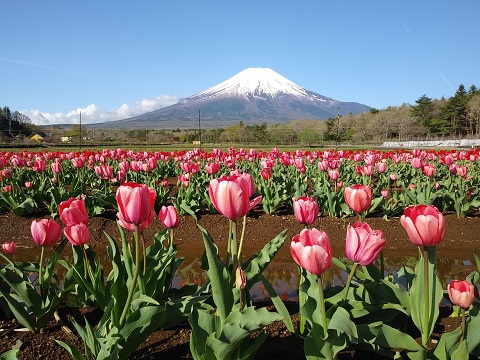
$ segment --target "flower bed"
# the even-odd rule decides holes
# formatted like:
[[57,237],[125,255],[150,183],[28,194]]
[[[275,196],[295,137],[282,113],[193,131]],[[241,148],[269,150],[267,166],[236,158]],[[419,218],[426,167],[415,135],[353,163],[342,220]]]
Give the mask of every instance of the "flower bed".
[[[268,337],[267,328],[282,321],[288,332],[301,338],[307,358],[336,358],[350,351],[368,351],[379,356],[403,355],[412,358],[468,358],[469,354],[480,355],[480,338],[475,330],[479,325],[476,284],[480,277],[478,269],[444,287],[437,273],[437,247],[444,239],[447,224],[441,210],[455,209],[458,218],[477,210],[479,204],[475,153],[402,152],[398,154],[327,152],[281,154],[273,149],[268,155],[230,149],[227,155],[217,149],[212,156],[195,150],[172,159],[172,155],[142,155],[121,151],[90,155],[89,160],[75,154],[51,156],[23,154],[10,156],[8,165],[2,172],[2,206],[19,215],[31,214],[38,204],[45,205],[52,217],[31,221],[32,240],[41,248],[39,262],[12,262],[8,256],[15,254],[15,244],[3,244],[4,262],[0,269],[0,307],[7,318],[12,317],[32,333],[43,332],[62,306],[96,306],[103,315],[92,323],[77,320],[72,322],[76,335],[95,358],[128,358],[158,329],[168,329],[188,322],[190,330],[189,351],[195,359],[236,358],[253,358]],[[246,255],[248,213],[260,205],[266,214],[294,211],[296,219],[306,227],[289,238],[291,256],[299,266],[298,303],[298,328],[294,325],[291,313],[264,273],[287,239],[287,229],[266,240],[258,251]],[[190,215],[196,219],[206,212],[219,213],[227,220],[223,230],[225,248],[221,250],[208,230],[199,225],[197,230],[204,249],[202,264],[207,280],[202,283],[172,284],[182,263],[174,234],[180,223],[177,216]],[[385,218],[401,213],[400,223],[411,243],[420,250],[418,258],[391,273],[388,269],[384,249],[387,243],[382,229],[373,226],[368,217],[382,213]],[[91,216],[100,214],[116,208],[119,234],[106,234],[108,268],[89,244],[91,235],[88,224]],[[355,214],[359,219],[344,226],[345,257],[332,256],[331,233],[313,227],[319,216],[348,217]],[[462,320],[461,326],[432,342],[443,299],[450,299]],[[268,294],[273,306],[265,307],[254,301],[251,289],[259,284]],[[83,346],[69,342],[56,340],[75,359],[82,358]],[[328,273],[333,266],[349,276],[343,284],[328,282]],[[145,233],[158,215],[165,228],[146,242]],[[159,174],[166,178],[177,177],[177,187],[173,188]],[[61,257],[68,242],[72,260]],[[62,229],[64,235],[52,253],[44,250],[57,243]],[[46,160],[49,156],[52,177],[46,177]],[[22,182],[33,196],[22,199],[28,191],[20,191]],[[72,167],[69,172],[61,165],[68,159]],[[113,166],[118,167],[117,177],[113,177]],[[39,174],[38,182],[28,178]],[[15,356],[16,349],[4,356]],[[95,175],[87,170],[95,168]]]

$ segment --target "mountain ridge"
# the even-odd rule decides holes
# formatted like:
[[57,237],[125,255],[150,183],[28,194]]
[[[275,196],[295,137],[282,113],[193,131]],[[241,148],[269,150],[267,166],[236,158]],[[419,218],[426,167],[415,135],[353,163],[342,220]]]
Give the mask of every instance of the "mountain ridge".
[[202,125],[209,128],[230,126],[241,121],[245,123],[284,123],[298,119],[311,119],[322,120],[332,117],[336,117],[339,111],[343,114],[357,114],[369,111],[371,107],[354,102],[342,102],[306,89],[296,84],[269,68],[248,68],[238,73],[225,81],[184,99],[173,105],[130,118],[102,123],[92,124],[88,126],[100,128],[137,128],[148,129],[187,128],[196,127],[201,118]]

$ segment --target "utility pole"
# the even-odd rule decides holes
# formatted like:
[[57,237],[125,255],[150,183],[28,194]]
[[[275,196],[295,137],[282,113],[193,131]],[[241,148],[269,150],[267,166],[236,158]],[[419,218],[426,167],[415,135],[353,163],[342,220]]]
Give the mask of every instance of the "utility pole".
[[199,135],[199,147],[201,151],[202,146],[201,129],[201,124],[200,109],[198,115],[198,119]]
[[339,124],[341,115],[340,114],[340,107],[338,107],[337,120],[337,126],[336,141],[335,150],[337,150],[337,148],[339,140]]
[[79,147],[81,151],[82,145],[82,128],[81,115],[81,111],[80,109],[79,120]]

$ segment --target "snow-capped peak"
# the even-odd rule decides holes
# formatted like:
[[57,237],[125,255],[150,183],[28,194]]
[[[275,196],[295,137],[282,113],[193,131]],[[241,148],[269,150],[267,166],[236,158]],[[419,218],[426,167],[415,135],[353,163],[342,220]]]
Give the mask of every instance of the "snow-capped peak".
[[307,90],[301,87],[269,68],[247,68],[225,81],[219,84],[209,88],[191,97],[190,99],[197,98],[207,98],[213,96],[220,96],[225,95],[232,96],[239,96],[248,98],[253,96],[264,95],[274,98],[279,94],[287,94],[295,96],[304,97],[308,96]]

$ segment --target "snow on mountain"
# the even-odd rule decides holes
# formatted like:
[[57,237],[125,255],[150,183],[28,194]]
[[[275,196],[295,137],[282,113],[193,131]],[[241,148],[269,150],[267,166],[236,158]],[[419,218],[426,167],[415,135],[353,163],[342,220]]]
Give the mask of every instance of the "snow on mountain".
[[[185,102],[202,99],[207,100],[213,97],[235,96],[250,99],[256,96],[267,96],[273,99],[280,94],[286,94],[301,98],[307,98],[312,97],[312,93],[291,81],[269,68],[249,68],[240,72],[229,79],[219,84],[209,88],[184,100]],[[333,100],[324,97],[318,100],[324,101]]]

